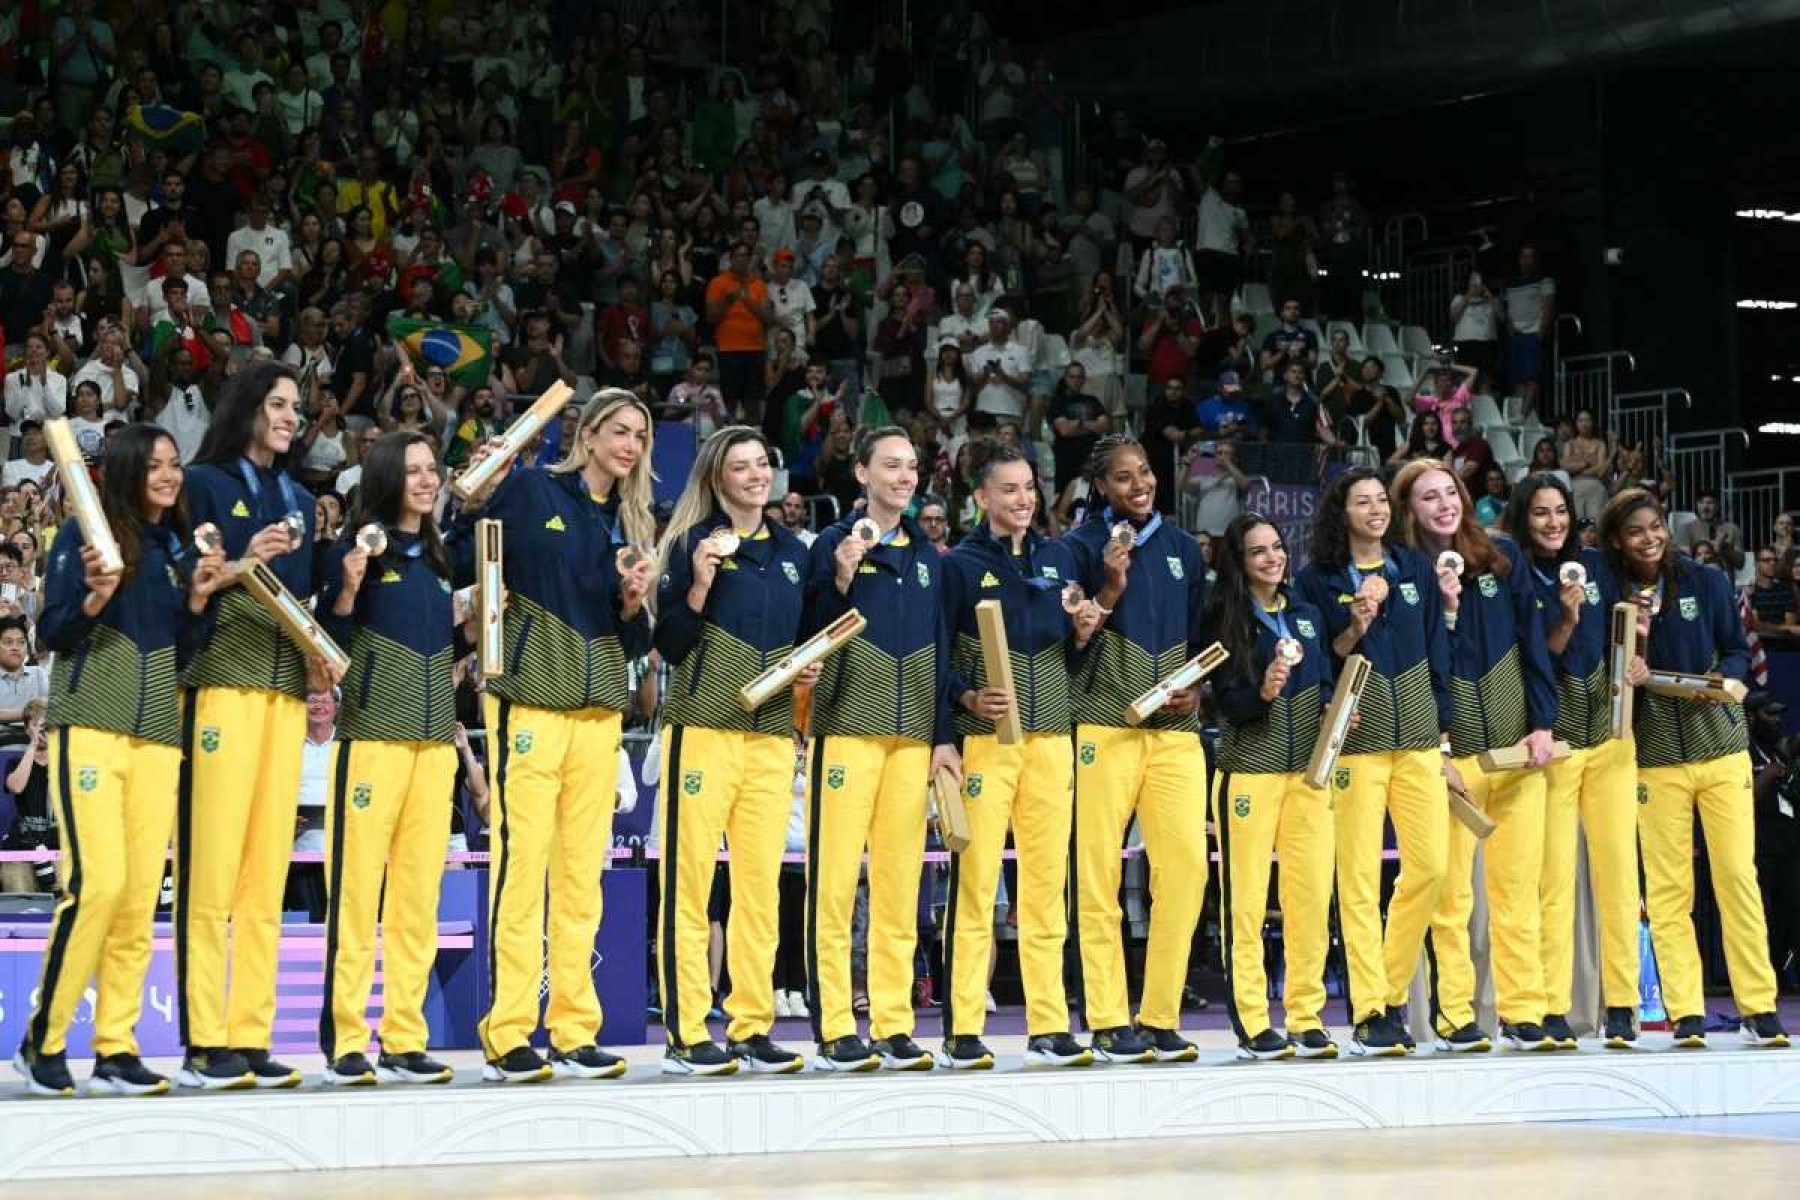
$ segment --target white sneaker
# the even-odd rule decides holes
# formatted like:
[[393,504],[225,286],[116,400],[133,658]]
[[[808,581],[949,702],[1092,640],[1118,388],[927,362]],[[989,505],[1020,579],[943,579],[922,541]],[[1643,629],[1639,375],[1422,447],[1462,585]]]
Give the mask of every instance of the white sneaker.
[[810,1019],[811,1014],[806,1001],[804,993],[797,991],[792,991],[788,993],[789,1012],[791,1017],[801,1019]]
[[997,1002],[991,990],[987,992],[985,1003],[987,1013],[992,1014],[997,1013]]
[[793,1017],[788,997],[789,993],[782,990],[775,990],[773,1002],[774,1015],[777,1019]]

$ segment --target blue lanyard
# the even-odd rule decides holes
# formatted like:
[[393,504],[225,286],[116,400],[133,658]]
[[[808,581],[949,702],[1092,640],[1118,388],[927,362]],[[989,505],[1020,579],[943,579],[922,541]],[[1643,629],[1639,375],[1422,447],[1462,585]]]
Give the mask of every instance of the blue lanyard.
[[[256,468],[246,457],[238,459],[238,469],[253,502],[260,506],[260,482]],[[300,510],[293,483],[286,473],[277,471],[276,475],[283,505],[283,516]]]
[[1261,603],[1254,604],[1253,611],[1258,620],[1275,635],[1278,642],[1292,639],[1285,613],[1287,605],[1284,597],[1279,607],[1272,615]]
[[[1161,526],[1163,518],[1159,512],[1153,512],[1150,518],[1141,529],[1136,532],[1134,548],[1142,548]],[[1119,521],[1111,506],[1104,508],[1102,519],[1109,529]]]
[[[1351,590],[1353,594],[1359,592],[1365,577],[1352,560],[1351,562],[1347,562],[1346,567],[1351,583]],[[1393,565],[1391,559],[1384,555],[1382,566],[1379,573],[1384,578],[1390,578],[1393,572]]]

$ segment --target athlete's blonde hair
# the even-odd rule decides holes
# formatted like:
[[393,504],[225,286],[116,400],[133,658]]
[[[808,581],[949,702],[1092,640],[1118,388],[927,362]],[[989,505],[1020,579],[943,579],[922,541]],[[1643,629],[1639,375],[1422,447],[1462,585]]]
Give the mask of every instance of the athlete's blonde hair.
[[648,547],[655,539],[655,524],[651,509],[655,476],[651,463],[654,441],[654,421],[649,410],[634,393],[618,388],[600,388],[582,409],[573,444],[565,448],[565,457],[549,469],[554,475],[578,472],[586,466],[591,454],[582,435],[597,429],[606,419],[625,408],[632,408],[643,417],[646,429],[644,452],[626,478],[616,482],[620,504],[620,520],[627,540],[633,545]]
[[763,434],[752,426],[736,425],[719,429],[703,443],[697,454],[686,485],[674,508],[659,547],[657,570],[658,579],[667,572],[672,556],[680,551],[683,540],[688,531],[705,521],[716,509],[722,508],[721,491],[727,454],[738,446],[754,442],[769,454],[769,446]]

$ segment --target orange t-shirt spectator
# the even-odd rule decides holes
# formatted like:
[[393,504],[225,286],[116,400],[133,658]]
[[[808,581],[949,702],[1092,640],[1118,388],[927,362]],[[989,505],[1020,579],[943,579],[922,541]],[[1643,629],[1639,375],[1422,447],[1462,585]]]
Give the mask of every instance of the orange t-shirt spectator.
[[714,278],[708,285],[706,292],[707,315],[714,328],[716,348],[722,352],[762,352],[766,343],[765,323],[771,312],[766,285],[749,273],[749,253],[741,243],[732,247],[727,270]]

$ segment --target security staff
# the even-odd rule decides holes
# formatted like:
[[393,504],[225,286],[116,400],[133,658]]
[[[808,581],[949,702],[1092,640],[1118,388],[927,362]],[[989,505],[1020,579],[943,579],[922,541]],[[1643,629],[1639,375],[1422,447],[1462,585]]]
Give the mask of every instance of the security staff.
[[[1359,724],[1350,732],[1331,782],[1336,821],[1338,903],[1348,969],[1353,1024],[1352,1053],[1391,1056],[1412,1051],[1403,1006],[1443,880],[1448,849],[1446,765],[1439,751],[1441,734],[1450,728],[1449,649],[1435,577],[1427,559],[1391,539],[1391,509],[1387,488],[1372,470],[1353,468],[1337,478],[1320,500],[1309,549],[1309,562],[1296,579],[1296,592],[1322,614],[1337,669],[1351,653],[1365,657],[1371,670],[1358,704]],[[1384,818],[1392,818],[1401,867],[1384,921],[1380,903]]]
[[[1334,684],[1319,611],[1293,595],[1286,583],[1288,556],[1277,527],[1261,516],[1246,514],[1232,520],[1221,540],[1207,621],[1231,655],[1212,680],[1220,716],[1219,779],[1213,789],[1213,814],[1221,845],[1221,888],[1226,918],[1224,943],[1231,1021],[1244,1059],[1335,1058],[1338,1051],[1320,1019],[1326,998],[1323,982],[1335,853],[1335,825],[1330,792],[1309,786],[1304,776]],[[1279,907],[1282,915],[1285,1033],[1270,1026],[1262,931],[1266,913],[1272,852],[1279,857]]]
[[135,1032],[151,950],[152,922],[174,823],[181,715],[177,678],[180,662],[196,643],[207,598],[224,579],[224,558],[218,551],[199,557],[188,544],[178,447],[166,433],[142,423],[122,429],[108,445],[100,488],[102,509],[124,561],[123,571],[109,574],[73,519],[59,529],[45,584],[39,638],[55,655],[48,710],[50,791],[66,849],[58,864],[63,891],[52,922],[38,993],[15,1064],[35,1095],[68,1096],[76,1091],[65,1057],[66,1035],[91,979],[95,983],[92,1042],[96,1058],[89,1091],[141,1095],[166,1093],[169,1081],[142,1064]]
[[[1079,944],[1086,1019],[1096,1059],[1115,1062],[1186,1062],[1198,1057],[1195,1046],[1180,1035],[1180,1004],[1192,938],[1202,908],[1207,868],[1204,803],[1195,795],[1196,782],[1206,778],[1205,755],[1198,734],[1196,688],[1181,689],[1141,727],[1128,724],[1124,710],[1137,698],[1211,642],[1200,620],[1206,597],[1205,563],[1194,540],[1155,510],[1156,477],[1141,445],[1125,435],[1109,435],[1096,445],[1087,468],[1098,503],[1089,519],[1064,537],[1076,561],[1079,580],[1108,618],[1088,649],[1075,679],[1076,755],[1071,895]],[[1120,848],[1135,816],[1149,860],[1152,910],[1137,1028],[1130,1022],[1119,904]]]
[[1740,1037],[1751,1046],[1785,1047],[1790,1043],[1776,1011],[1776,982],[1768,955],[1767,930],[1755,868],[1752,774],[1743,709],[1736,702],[1662,695],[1642,688],[1650,669],[1697,675],[1712,672],[1743,682],[1749,664],[1731,583],[1721,571],[1677,556],[1657,499],[1639,488],[1616,495],[1602,514],[1599,538],[1617,588],[1640,604],[1640,654],[1627,679],[1640,689],[1634,707],[1639,839],[1645,877],[1645,899],[1664,997],[1677,1047],[1703,1048],[1706,1038],[1701,967],[1693,925],[1693,820],[1697,809],[1705,840],[1714,896],[1719,910],[1730,982],[1741,1018]]
[[[241,588],[223,589],[212,602],[210,632],[185,677],[190,691],[183,730],[184,766],[178,810],[175,927],[181,1034],[188,1051],[176,1082],[196,1089],[229,1086],[249,1074],[258,1088],[298,1087],[300,1073],[269,1055],[274,1016],[282,902],[294,832],[294,800],[299,788],[306,694],[334,685],[324,662],[308,662],[266,609]],[[256,361],[231,379],[213,409],[210,426],[185,479],[195,529],[210,525],[218,531],[227,560],[261,559],[302,604],[311,599],[314,500],[288,473],[300,417],[296,376],[282,364]]]
[[[1096,602],[1068,589],[1077,573],[1068,547],[1032,531],[1040,491],[1031,464],[1014,448],[982,446],[972,466],[978,503],[986,518],[944,559],[944,612],[950,628],[970,844],[951,859],[944,953],[948,989],[943,1010],[944,1046],[938,1061],[954,1069],[990,1069],[994,1057],[981,1040],[986,1014],[985,996],[992,958],[995,897],[1010,824],[1018,852],[1018,953],[1026,1000],[1027,1063],[1050,1066],[1086,1065],[1093,1055],[1071,1036],[1063,984],[1063,952],[1068,930],[1065,898],[1073,784],[1071,661],[1086,646],[1101,618]],[[1001,605],[1015,690],[1011,695],[987,675],[975,606],[989,600]],[[1005,746],[996,737],[995,722],[1015,707],[1025,738]]]
[[[422,1010],[437,952],[437,914],[457,764],[453,667],[457,636],[448,560],[432,515],[440,484],[433,447],[423,434],[397,431],[382,438],[367,453],[349,527],[356,534],[331,548],[320,593],[320,620],[353,660],[344,682],[326,816],[327,946],[319,1034],[327,1084],[358,1086],[382,1082],[441,1083],[450,1081],[453,1071],[425,1054],[430,1034]],[[377,918],[381,927],[383,995],[378,1064],[368,1063],[366,1009],[372,982]],[[364,533],[379,531],[373,554]]]
[[[630,700],[626,662],[649,651],[648,593],[653,539],[650,413],[632,393],[607,387],[590,399],[578,418],[573,444],[557,464],[543,469],[515,466],[481,505],[463,509],[454,528],[458,579],[472,579],[474,516],[500,519],[504,527],[504,672],[487,683],[486,706],[494,855],[489,886],[491,1006],[479,1025],[488,1082],[535,1082],[557,1075],[588,1080],[622,1076],[625,1061],[596,1046],[602,1017],[590,966],[602,908],[601,879],[615,798],[622,715]],[[538,1021],[547,962],[549,993],[544,1019],[551,1043],[548,1063],[528,1043]],[[491,443],[470,456],[471,469],[491,452]]]
[[1553,735],[1571,745],[1571,756],[1547,766],[1543,865],[1540,886],[1542,960],[1546,998],[1544,1028],[1560,1049],[1574,1049],[1578,1043],[1566,1017],[1572,1003],[1577,843],[1583,837],[1597,909],[1605,1045],[1615,1049],[1628,1049],[1636,1039],[1635,1014],[1639,998],[1639,914],[1634,747],[1630,737],[1611,738],[1610,599],[1601,589],[1609,578],[1598,551],[1581,548],[1574,534],[1574,505],[1569,487],[1555,474],[1539,473],[1516,484],[1504,523],[1515,544],[1527,551],[1528,574],[1556,674],[1559,712]]
[[[961,775],[948,712],[949,652],[940,598],[942,565],[935,547],[915,522],[904,516],[918,483],[917,452],[905,430],[891,426],[864,431],[857,446],[856,477],[865,490],[866,516],[854,512],[821,533],[809,552],[805,637],[856,608],[868,627],[827,662],[813,700],[814,747],[808,820],[807,970],[817,1052],[813,1066],[821,1071],[930,1070],[934,1059],[914,1042],[911,992],[929,779],[941,767],[960,785]],[[869,854],[868,972],[872,1047],[858,1036],[850,999],[850,927],[864,848]]]
[[[749,713],[738,702],[741,688],[791,652],[801,623],[807,548],[786,528],[763,519],[773,475],[767,443],[756,429],[735,425],[714,433],[701,448],[663,539],[654,644],[675,672],[665,706],[659,916],[655,934],[667,1041],[663,1070],[670,1074],[789,1073],[803,1069],[803,1057],[771,1041],[774,1018],[773,969],[779,938],[780,876],[794,788],[794,691],[785,689]],[[708,901],[713,889],[721,834],[729,847],[730,918],[726,930],[730,982],[728,1044],[723,1050],[708,1036],[706,1020],[710,1004]],[[820,674],[816,666],[803,673],[797,685],[810,688]]]
[[[1474,521],[1473,504],[1454,470],[1435,459],[1415,459],[1401,468],[1392,485],[1392,504],[1399,512],[1403,540],[1433,559],[1452,650],[1451,685],[1456,707],[1447,747],[1462,791],[1497,825],[1482,849],[1483,878],[1489,913],[1491,960],[1502,1040],[1518,1050],[1554,1050],[1557,1043],[1545,1033],[1539,897],[1544,835],[1545,775],[1558,708],[1553,674],[1522,553],[1512,540],[1493,541]],[[1469,937],[1476,837],[1460,820],[1449,828],[1448,872],[1432,920],[1430,939],[1434,1020],[1440,1049],[1485,1052],[1492,1042],[1474,1018],[1475,976]],[[1487,772],[1480,766],[1479,753],[1521,745],[1528,755],[1528,766]]]

